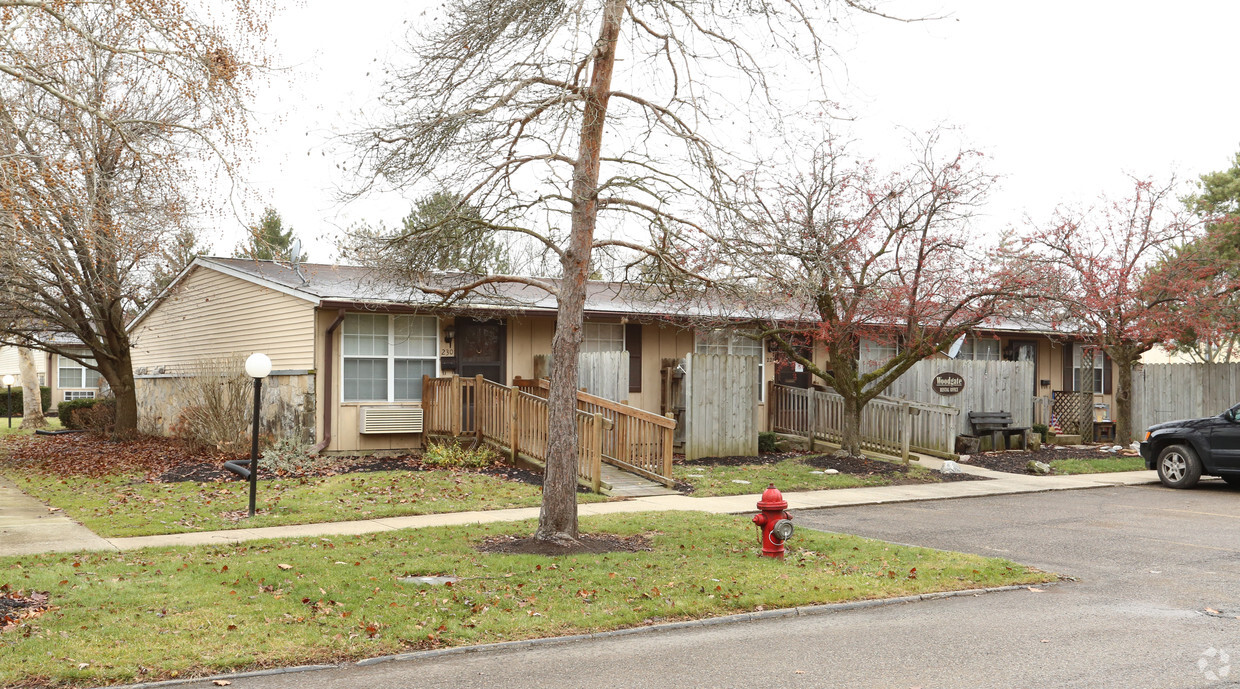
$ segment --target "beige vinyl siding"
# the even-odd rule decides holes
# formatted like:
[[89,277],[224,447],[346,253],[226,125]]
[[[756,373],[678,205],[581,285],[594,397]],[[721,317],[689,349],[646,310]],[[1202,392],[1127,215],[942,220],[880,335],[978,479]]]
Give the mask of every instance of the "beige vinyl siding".
[[[20,382],[20,370],[19,351],[17,347],[3,346],[0,349],[0,377],[7,375],[12,375]],[[36,372],[44,375],[44,381],[46,379],[48,353],[36,350],[33,353],[35,362]]]
[[263,352],[269,356],[274,370],[309,369],[314,368],[314,306],[311,302],[204,267],[198,267],[185,278],[176,289],[155,307],[132,333],[134,368],[152,371],[164,366],[164,374],[185,371],[201,358]]

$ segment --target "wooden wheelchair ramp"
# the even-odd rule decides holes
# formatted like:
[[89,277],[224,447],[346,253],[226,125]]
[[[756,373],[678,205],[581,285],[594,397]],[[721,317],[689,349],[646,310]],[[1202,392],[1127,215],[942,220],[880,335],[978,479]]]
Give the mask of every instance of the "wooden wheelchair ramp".
[[[470,378],[453,377],[423,379],[424,432],[431,435],[474,436],[510,454],[514,461],[518,457],[545,464],[548,435],[547,380],[516,379],[511,387],[478,376]],[[615,495],[652,495],[657,486],[672,488],[672,435],[677,424],[672,419],[579,391],[577,421],[579,443],[578,474],[580,480],[598,493],[606,487]]]

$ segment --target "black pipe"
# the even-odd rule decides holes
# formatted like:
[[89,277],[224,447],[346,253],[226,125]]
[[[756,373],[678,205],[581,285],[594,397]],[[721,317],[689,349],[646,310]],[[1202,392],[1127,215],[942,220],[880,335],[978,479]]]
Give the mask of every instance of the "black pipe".
[[249,517],[253,517],[255,513],[258,461],[258,439],[260,416],[261,390],[262,378],[254,378],[254,405],[252,434],[251,457],[249,461],[249,478],[250,482],[249,501]]
[[244,479],[248,479],[250,475],[249,460],[232,460],[224,462],[224,468],[229,471],[238,475]]

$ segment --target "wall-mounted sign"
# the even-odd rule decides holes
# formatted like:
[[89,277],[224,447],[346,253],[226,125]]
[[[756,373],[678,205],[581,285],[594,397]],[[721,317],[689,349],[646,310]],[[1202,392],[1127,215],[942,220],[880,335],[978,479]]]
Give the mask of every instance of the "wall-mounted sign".
[[932,381],[932,388],[937,394],[944,395],[954,395],[960,393],[964,387],[964,379],[960,374],[952,372],[943,372],[936,375]]

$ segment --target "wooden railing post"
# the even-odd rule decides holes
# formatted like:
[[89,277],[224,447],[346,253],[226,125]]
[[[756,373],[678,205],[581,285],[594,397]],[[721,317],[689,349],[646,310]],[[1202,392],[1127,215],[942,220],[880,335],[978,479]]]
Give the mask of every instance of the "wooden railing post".
[[518,427],[518,404],[520,392],[518,388],[514,387],[509,389],[510,422],[509,437],[511,452],[511,461],[515,465],[517,461],[519,440]]
[[456,437],[460,435],[462,426],[462,421],[461,417],[463,413],[461,393],[461,381],[459,376],[454,374],[452,378],[450,400],[451,426],[452,435]]
[[484,436],[483,431],[483,423],[482,418],[485,412],[482,397],[485,377],[481,374],[476,374],[475,379],[473,393],[473,418],[477,440],[481,442]]
[[[672,467],[674,436],[675,429],[674,426],[669,428],[663,428],[662,467],[662,475],[666,478],[670,480],[672,476]],[[670,411],[665,414],[665,417],[674,421],[675,417],[675,413]]]
[[593,413],[593,430],[591,440],[591,479],[593,492],[599,493],[601,486],[601,467],[603,432],[603,416],[599,413]]

